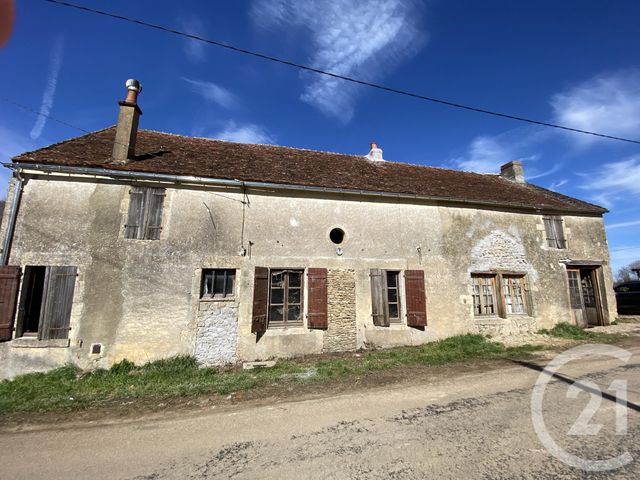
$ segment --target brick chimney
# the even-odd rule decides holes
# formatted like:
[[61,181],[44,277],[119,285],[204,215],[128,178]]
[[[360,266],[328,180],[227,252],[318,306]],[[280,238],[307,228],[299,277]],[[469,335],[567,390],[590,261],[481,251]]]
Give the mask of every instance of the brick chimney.
[[384,161],[382,149],[378,148],[376,142],[372,142],[370,145],[370,150],[368,154],[366,156],[367,159],[371,161]]
[[119,101],[119,113],[112,156],[112,163],[123,165],[128,163],[134,157],[139,117],[143,113],[137,104],[137,96],[142,90],[142,86],[138,80],[132,79],[126,80],[127,96],[124,101]]
[[501,176],[511,181],[518,183],[526,183],[523,169],[522,162],[518,160],[515,160],[501,166]]

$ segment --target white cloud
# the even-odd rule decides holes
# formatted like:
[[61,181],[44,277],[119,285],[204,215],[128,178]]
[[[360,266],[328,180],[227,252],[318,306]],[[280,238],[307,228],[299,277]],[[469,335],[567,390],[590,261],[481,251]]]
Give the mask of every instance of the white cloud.
[[54,43],[51,53],[47,84],[44,91],[38,117],[30,133],[31,139],[36,139],[40,137],[46,124],[47,118],[52,108],[58,80],[64,49],[64,42],[62,37],[58,37]]
[[[626,70],[615,73],[597,76],[574,87],[565,92],[554,95],[550,102],[553,109],[553,120],[560,124],[579,129],[635,139],[639,137],[640,127],[640,70]],[[582,145],[596,141],[598,137],[581,134],[572,134],[571,138]]]
[[237,124],[234,120],[227,123],[224,129],[212,135],[211,137],[217,139],[241,143],[260,144],[271,144],[275,142],[275,138],[267,132],[265,128],[261,126],[253,124]]
[[621,222],[610,224],[607,225],[607,229],[617,229],[631,227],[636,226],[640,226],[640,220],[632,220],[634,221]]
[[455,159],[454,162],[457,168],[467,171],[471,171],[481,173],[495,173],[500,170],[500,166],[514,159],[510,148],[502,144],[495,138],[487,136],[479,136],[473,140],[467,152],[466,156]]
[[[399,63],[415,54],[426,43],[426,35],[419,27],[421,12],[413,0],[370,0],[365,2],[358,0],[254,0],[252,16],[256,24],[266,28],[285,27],[300,27],[310,36],[312,46],[311,65],[316,68],[347,76],[356,76],[371,81],[391,72]],[[327,115],[348,123],[353,114],[357,86],[334,78],[310,73],[303,75],[305,86],[301,99]]]
[[[184,52],[189,60],[195,63],[202,63],[206,58],[205,44],[200,41],[192,39],[188,39],[184,41]],[[179,22],[181,29],[187,33],[201,37],[205,37],[206,30],[202,21],[194,15],[179,18]]]
[[634,201],[640,196],[640,155],[636,155],[624,160],[604,164],[599,170],[586,174],[580,175],[587,180],[581,185],[582,189],[589,190],[593,199],[599,203],[609,208],[613,206],[616,201],[623,199]]
[[565,185],[570,181],[566,179],[562,179],[557,181],[552,182],[548,189],[552,191],[556,191],[561,187]]
[[189,84],[193,91],[208,101],[215,103],[224,108],[230,109],[236,106],[238,102],[237,98],[233,93],[226,89],[217,85],[214,82],[195,80],[183,77],[182,79]]

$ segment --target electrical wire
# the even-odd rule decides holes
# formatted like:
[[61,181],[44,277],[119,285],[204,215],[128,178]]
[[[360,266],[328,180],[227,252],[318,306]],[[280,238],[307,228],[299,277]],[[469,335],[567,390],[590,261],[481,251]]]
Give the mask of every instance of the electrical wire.
[[211,39],[181,31],[168,27],[133,18],[59,0],[42,0],[48,3],[79,10],[85,12],[104,16],[191,39],[243,54],[274,62],[318,74],[391,93],[465,110],[551,128],[636,144],[640,144],[640,140],[631,139],[589,131],[504,113],[471,106],[446,100],[415,93],[338,74],[258,52],[238,47],[228,43]]

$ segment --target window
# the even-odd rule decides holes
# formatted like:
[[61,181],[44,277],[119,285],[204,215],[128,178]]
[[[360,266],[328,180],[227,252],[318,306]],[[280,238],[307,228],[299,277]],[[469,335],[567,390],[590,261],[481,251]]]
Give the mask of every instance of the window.
[[399,283],[399,276],[400,272],[396,271],[386,271],[386,313],[390,323],[396,323],[400,322],[400,306]]
[[472,275],[473,290],[474,310],[475,315],[495,315],[497,311],[495,302],[496,296],[495,279],[495,275]]
[[18,323],[15,337],[32,336],[42,340],[67,339],[69,334],[70,326],[70,318],[77,271],[76,267],[53,266],[49,267],[39,266],[27,266],[25,270],[23,280]]
[[544,217],[543,219],[546,233],[547,245],[552,248],[562,249],[566,249],[566,242],[564,234],[563,223],[562,217],[556,216],[551,217]]
[[497,274],[472,274],[472,293],[475,316],[485,316],[498,315],[504,318],[508,315],[525,314],[532,315],[530,293],[524,275],[495,273]]
[[125,238],[130,239],[153,240],[158,240],[160,236],[165,189],[148,187],[132,186],[129,193],[130,198],[127,223],[125,226]]
[[[402,314],[406,313],[406,325],[410,327],[423,328],[427,326],[426,298],[424,270],[407,270],[403,272],[395,270],[372,269],[370,273],[371,283],[372,314],[374,326],[388,327],[392,324],[402,323]],[[404,276],[404,284],[400,281]]]
[[270,275],[269,308],[268,313],[268,322],[269,326],[279,326],[302,325],[302,312],[303,308],[302,297],[302,286],[303,270],[271,270]]
[[507,314],[525,314],[526,312],[524,294],[525,288],[524,281],[524,277],[520,276],[515,276],[505,275],[502,277],[503,285],[503,292]]
[[220,299],[229,298],[234,296],[235,278],[236,271],[233,269],[203,269],[202,273],[201,298],[209,298]]

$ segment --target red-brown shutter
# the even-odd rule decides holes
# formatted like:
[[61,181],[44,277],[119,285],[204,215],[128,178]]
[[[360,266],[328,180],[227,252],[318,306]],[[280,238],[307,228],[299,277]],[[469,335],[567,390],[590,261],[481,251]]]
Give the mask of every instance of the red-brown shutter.
[[269,272],[268,268],[262,267],[255,267],[254,290],[252,322],[251,332],[256,333],[265,332],[267,328],[267,315],[268,301],[269,279]]
[[13,330],[17,297],[19,287],[20,267],[16,266],[0,266],[0,341],[8,341],[12,339],[12,334]]
[[424,272],[421,270],[407,270],[405,273],[405,287],[406,297],[407,319],[407,325],[413,327],[423,327],[427,325],[426,300]]
[[308,304],[308,328],[319,329],[324,329],[328,328],[328,324],[327,303],[328,299],[327,284],[327,269],[321,268],[308,268],[309,299]]
[[384,271],[380,269],[371,269],[370,273],[371,281],[372,314],[374,326],[389,326],[389,318],[386,312],[386,276]]

